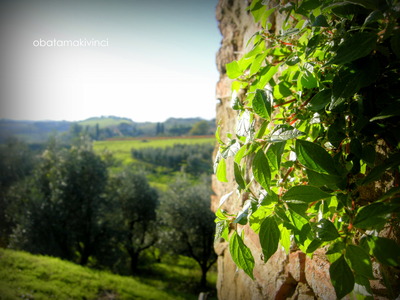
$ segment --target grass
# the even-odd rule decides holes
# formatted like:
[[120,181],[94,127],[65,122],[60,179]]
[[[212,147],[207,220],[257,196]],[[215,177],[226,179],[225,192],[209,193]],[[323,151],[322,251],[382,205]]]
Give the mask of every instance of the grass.
[[[99,271],[84,267],[57,258],[35,255],[24,252],[5,249],[0,249],[0,300],[17,299],[89,299],[161,299],[165,300],[172,299],[197,299],[196,283],[200,276],[200,271],[195,266],[193,261],[188,258],[180,258],[174,262],[154,264],[147,268],[140,277],[132,277],[115,275],[105,271]],[[216,276],[215,271],[210,273],[208,285],[215,286]]]

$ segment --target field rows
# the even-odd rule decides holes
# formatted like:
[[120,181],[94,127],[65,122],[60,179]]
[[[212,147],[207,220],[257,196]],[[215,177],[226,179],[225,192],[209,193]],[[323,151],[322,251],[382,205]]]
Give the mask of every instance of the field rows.
[[116,159],[121,160],[124,164],[128,164],[135,161],[134,160],[131,155],[131,149],[140,149],[152,147],[156,148],[159,147],[165,147],[172,146],[175,144],[201,144],[206,143],[215,144],[215,136],[204,136],[194,137],[156,137],[140,138],[136,139],[132,138],[128,139],[112,139],[104,141],[98,141],[94,142],[94,151],[100,154],[105,151],[111,152]]

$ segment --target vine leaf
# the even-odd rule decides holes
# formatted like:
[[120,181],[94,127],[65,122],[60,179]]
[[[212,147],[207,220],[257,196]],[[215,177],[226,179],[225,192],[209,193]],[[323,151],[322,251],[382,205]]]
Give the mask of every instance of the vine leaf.
[[259,184],[266,190],[269,190],[270,183],[271,177],[271,173],[268,160],[264,153],[263,148],[259,149],[255,156],[252,164],[253,172],[254,177]]
[[224,205],[222,204],[226,202],[225,201],[233,194],[233,191],[230,192],[226,194],[221,197],[219,202],[219,206]]
[[267,141],[271,143],[275,143],[285,141],[296,138],[297,137],[305,135],[305,133],[296,129],[291,126],[285,124],[283,125],[278,125],[274,130],[270,136],[268,137]]
[[246,225],[248,220],[249,214],[251,215],[252,209],[252,201],[250,200],[246,200],[241,211],[239,211],[233,223],[237,223],[242,225]]
[[263,90],[257,89],[255,93],[254,99],[252,101],[252,105],[254,112],[262,118],[265,119],[270,119],[270,118],[272,111],[272,102],[273,102],[270,96]]
[[400,163],[400,153],[396,153],[389,157],[383,164],[379,165],[372,169],[369,173],[361,182],[362,185],[364,185],[376,180],[377,180],[382,176],[385,171],[389,169],[399,165]]
[[302,140],[296,140],[295,149],[296,154],[299,162],[307,168],[312,170],[316,172],[331,175],[339,175],[335,167],[335,163],[333,159],[330,155],[325,149],[318,145],[314,143]]
[[348,245],[346,249],[346,257],[348,260],[352,269],[353,269],[356,274],[363,276],[370,279],[374,279],[372,268],[372,265],[369,254],[365,251],[362,247],[354,245]]
[[373,255],[383,264],[391,266],[400,266],[400,246],[394,241],[390,239],[381,237],[372,236],[368,236],[367,239],[368,245]]
[[226,67],[227,75],[230,79],[234,79],[238,77],[242,74],[242,70],[241,70],[239,65],[237,61],[233,61],[230,63],[226,64]]
[[345,64],[367,55],[375,48],[377,37],[374,33],[362,32],[358,32],[346,40],[341,44],[337,50],[337,54],[334,58],[327,63],[329,64]]
[[358,212],[354,220],[353,225],[358,228],[363,229],[376,228],[380,226],[385,224],[390,217],[391,212],[393,212],[397,207],[393,205],[388,205],[379,201],[378,203],[374,203],[367,206],[362,207]]
[[341,299],[353,290],[355,284],[355,280],[354,276],[343,255],[338,259],[332,263],[329,269],[330,277],[338,299]]
[[340,236],[336,228],[332,222],[327,219],[322,219],[314,225],[313,226],[313,231],[316,238],[317,239],[321,241],[330,241],[334,240]]
[[229,242],[229,250],[233,260],[238,267],[242,269],[249,276],[254,280],[253,271],[255,263],[253,256],[250,250],[244,243],[241,237],[235,231],[232,235]]
[[216,172],[216,176],[219,181],[224,182],[228,182],[226,175],[226,162],[224,158],[221,158],[218,164]]
[[246,184],[242,175],[242,173],[240,167],[238,163],[234,162],[234,172],[235,180],[237,183],[240,189],[246,189]]
[[287,191],[283,196],[282,199],[286,201],[299,201],[309,203],[333,196],[331,194],[327,193],[316,187],[303,185],[297,185],[299,186],[294,186]]
[[228,241],[229,227],[229,221],[227,220],[221,220],[216,222],[216,231],[214,241],[217,241],[221,238],[226,239],[224,240]]
[[262,252],[264,256],[264,262],[267,262],[271,256],[275,253],[278,248],[279,241],[280,237],[280,231],[276,222],[274,216],[269,216],[265,218],[260,227],[259,233],[260,243],[262,248]]
[[320,111],[320,110],[325,108],[327,104],[331,102],[332,92],[332,90],[330,89],[326,89],[317,93],[311,100],[309,104],[309,109],[314,112]]

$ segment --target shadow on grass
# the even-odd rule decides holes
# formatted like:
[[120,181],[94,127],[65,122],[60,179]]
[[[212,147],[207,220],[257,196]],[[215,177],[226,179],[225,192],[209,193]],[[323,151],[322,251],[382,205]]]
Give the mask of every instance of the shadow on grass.
[[207,274],[207,286],[204,288],[200,288],[201,271],[197,264],[191,259],[185,257],[181,257],[178,259],[168,259],[164,262],[160,263],[154,263],[147,265],[139,270],[141,272],[134,278],[141,282],[155,287],[171,295],[172,296],[185,294],[188,297],[184,299],[198,299],[199,293],[204,292],[208,293],[208,299],[212,300],[217,299],[216,286],[216,266],[213,266]]

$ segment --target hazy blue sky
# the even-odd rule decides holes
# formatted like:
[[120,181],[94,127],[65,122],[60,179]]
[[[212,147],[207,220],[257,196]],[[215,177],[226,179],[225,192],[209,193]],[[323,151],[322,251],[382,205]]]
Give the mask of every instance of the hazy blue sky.
[[82,1],[32,0],[2,0],[0,4],[0,97],[1,103],[0,118],[35,120],[80,120],[94,116],[113,115],[130,118],[136,121],[163,121],[169,117],[200,117],[211,119],[215,114],[215,85],[219,77],[215,65],[215,55],[220,45],[221,38],[215,17],[216,0],[86,0]]

